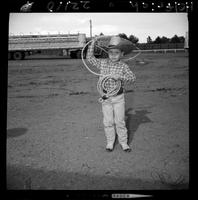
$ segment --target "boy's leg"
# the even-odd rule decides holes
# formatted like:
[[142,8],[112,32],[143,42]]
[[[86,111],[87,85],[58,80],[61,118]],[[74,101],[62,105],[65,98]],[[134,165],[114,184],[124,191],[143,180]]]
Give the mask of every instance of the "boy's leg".
[[125,103],[124,94],[117,96],[114,99],[114,105],[113,103],[115,119],[116,129],[118,136],[119,143],[120,143],[123,149],[123,150],[127,150],[130,149],[130,148],[127,143],[128,142],[127,127],[126,129],[125,118]]
[[107,148],[109,149],[113,149],[113,147],[115,140],[115,136],[114,119],[113,107],[112,104],[109,102],[103,102],[102,104],[103,120],[104,128],[107,141]]

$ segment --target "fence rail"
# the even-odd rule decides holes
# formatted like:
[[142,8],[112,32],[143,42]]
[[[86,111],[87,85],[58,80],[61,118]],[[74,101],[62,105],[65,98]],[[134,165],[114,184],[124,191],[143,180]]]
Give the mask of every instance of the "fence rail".
[[173,53],[182,52],[186,52],[187,50],[183,48],[179,49],[151,49],[147,50],[149,49],[145,50],[133,50],[133,52],[137,52],[141,51],[143,53],[148,53],[146,52],[151,53],[162,53],[175,52]]
[[142,50],[146,50],[161,49],[183,49],[184,47],[184,43],[170,43],[154,44],[144,43],[140,43],[135,45]]

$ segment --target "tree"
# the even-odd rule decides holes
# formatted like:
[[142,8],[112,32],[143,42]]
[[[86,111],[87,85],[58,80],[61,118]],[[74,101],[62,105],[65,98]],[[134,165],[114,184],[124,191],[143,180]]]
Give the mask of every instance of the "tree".
[[128,40],[128,38],[126,34],[125,33],[121,33],[117,35],[121,36],[120,37]]
[[150,36],[148,36],[147,39],[147,43],[152,43],[152,40]]
[[170,39],[164,36],[161,38],[161,43],[169,43]]
[[161,38],[159,36],[154,40],[153,44],[154,43],[158,44],[161,43]]
[[175,35],[170,39],[170,43],[180,43],[180,38],[176,35]]
[[129,40],[133,43],[135,44],[138,43],[139,39],[135,36],[134,35],[130,35],[128,39]]
[[100,35],[101,36],[105,35],[101,32]]
[[181,43],[184,43],[185,41],[185,37],[184,36],[180,36],[179,38]]

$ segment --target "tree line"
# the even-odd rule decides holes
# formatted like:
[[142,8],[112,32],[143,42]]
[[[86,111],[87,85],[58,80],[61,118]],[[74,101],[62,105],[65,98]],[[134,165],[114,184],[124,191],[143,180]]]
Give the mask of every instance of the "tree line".
[[[161,36],[156,37],[155,41],[154,39],[153,41],[149,35],[147,38],[147,43],[151,44],[155,44],[170,43],[184,43],[185,39],[185,37],[181,36],[174,35],[172,38],[168,38],[164,36],[160,37]],[[125,33],[121,33],[117,35],[121,36],[120,37],[128,40],[135,44],[138,43],[139,39],[139,38],[131,34],[130,36],[129,34],[129,38]],[[102,35],[103,35],[103,33],[99,34]]]
[[156,42],[156,44],[169,43],[184,43],[185,39],[183,36],[179,36],[175,35],[171,38],[168,38],[164,36],[160,37],[158,36],[153,42],[150,36],[147,37],[147,43],[151,44],[155,44]]

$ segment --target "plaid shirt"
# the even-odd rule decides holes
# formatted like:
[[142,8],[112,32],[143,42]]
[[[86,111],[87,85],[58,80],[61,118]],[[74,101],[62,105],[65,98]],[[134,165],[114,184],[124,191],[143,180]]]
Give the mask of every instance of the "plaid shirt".
[[[122,84],[123,87],[125,85],[123,84],[134,82],[136,78],[134,73],[130,70],[128,65],[121,61],[114,63],[108,58],[106,59],[99,59],[95,58],[94,53],[94,42],[92,42],[88,49],[87,54],[87,58],[88,62],[99,69],[100,69],[100,73],[103,75],[107,75],[109,74],[118,76],[116,75],[118,75],[121,80]],[[105,85],[107,91],[110,90],[115,87],[116,83],[115,80],[111,79],[108,79]]]

